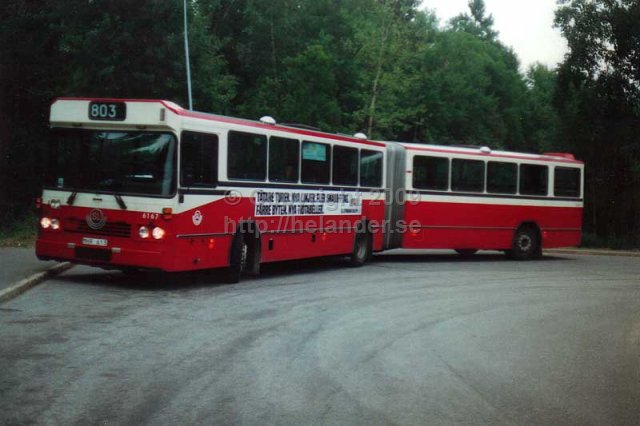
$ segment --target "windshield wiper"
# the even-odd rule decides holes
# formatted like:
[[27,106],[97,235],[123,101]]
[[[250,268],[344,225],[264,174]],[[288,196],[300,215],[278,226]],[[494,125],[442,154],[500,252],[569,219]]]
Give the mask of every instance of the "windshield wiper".
[[127,210],[127,207],[121,195],[118,193],[114,191],[114,196],[117,202],[121,209],[126,210]]
[[73,191],[70,195],[67,200],[67,204],[70,206],[74,204],[76,196],[77,196],[78,191]]

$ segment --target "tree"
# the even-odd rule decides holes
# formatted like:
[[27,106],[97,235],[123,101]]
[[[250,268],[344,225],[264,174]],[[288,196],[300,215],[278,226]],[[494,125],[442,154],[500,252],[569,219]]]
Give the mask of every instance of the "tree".
[[[14,0],[7,0],[0,11],[3,24],[0,28],[0,133],[0,173],[2,180],[0,195],[1,219],[30,202],[40,189],[40,176],[46,161],[48,135],[47,128],[48,108],[53,98],[59,96],[169,98],[185,104],[186,91],[182,37],[182,8],[180,3],[157,0],[105,0],[98,2],[83,0],[29,2]],[[196,106],[205,110],[229,111],[228,104],[235,93],[235,81],[226,71],[226,64],[218,53],[220,43],[210,32],[202,19],[198,1],[192,1],[191,18],[192,58]]]
[[640,127],[640,3],[632,0],[561,0],[555,22],[567,40],[570,50],[559,70],[556,100],[562,118],[561,135],[587,163],[586,187],[590,190],[587,197],[587,229],[601,239],[617,245],[636,246],[640,245],[640,142],[637,137]]
[[539,63],[530,66],[526,74],[527,96],[526,119],[523,124],[526,148],[536,152],[547,152],[567,149],[558,140],[559,117],[553,103],[557,81],[557,72]]
[[470,10],[470,14],[461,14],[451,19],[449,24],[452,29],[456,31],[463,31],[478,37],[484,40],[492,41],[496,41],[498,33],[493,28],[494,20],[492,15],[486,15],[486,12],[484,0],[470,0],[468,6]]

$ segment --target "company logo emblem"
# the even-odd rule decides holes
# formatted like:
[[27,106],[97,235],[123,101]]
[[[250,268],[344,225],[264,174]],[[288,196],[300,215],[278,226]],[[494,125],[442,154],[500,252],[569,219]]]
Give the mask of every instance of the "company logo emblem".
[[85,219],[87,224],[91,229],[98,230],[102,229],[106,225],[107,218],[101,210],[97,209],[92,209],[87,215]]
[[199,210],[196,210],[192,217],[193,224],[198,227],[201,223],[203,219],[203,216]]

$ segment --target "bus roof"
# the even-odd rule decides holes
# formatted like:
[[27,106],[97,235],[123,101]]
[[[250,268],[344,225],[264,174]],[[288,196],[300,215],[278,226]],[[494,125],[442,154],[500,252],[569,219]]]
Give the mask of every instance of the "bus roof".
[[[188,110],[171,101],[158,99],[97,98],[71,97],[60,97],[53,100],[52,107],[51,122],[64,124],[81,123],[90,123],[94,125],[136,125],[136,122],[116,122],[102,121],[96,122],[89,119],[86,109],[76,107],[81,103],[87,106],[92,102],[139,104],[157,104],[179,117],[210,121],[266,130],[284,132],[300,136],[309,136],[380,147],[384,147],[390,144],[399,145],[410,151],[420,151],[446,154],[479,156],[485,158],[507,158],[523,160],[568,163],[582,165],[581,161],[576,160],[572,154],[564,153],[556,153],[534,154],[506,151],[494,151],[484,147],[467,147],[414,143],[400,142],[388,142],[363,139],[348,135],[336,134],[284,124],[271,124],[259,121]],[[54,118],[53,108],[59,103],[67,103],[75,105],[74,110],[75,115],[64,114],[64,117],[60,118],[58,113]],[[143,123],[145,124],[167,125],[155,117],[151,120],[158,123]]]
[[471,147],[425,144],[416,143],[396,142],[409,151],[414,151],[438,153],[444,154],[465,155],[477,156],[485,158],[507,158],[519,160],[532,161],[554,162],[569,163],[579,165],[584,163],[576,159],[572,154],[566,153],[553,153],[535,154],[510,151],[492,150],[487,147]]
[[273,131],[278,131],[285,132],[301,136],[307,136],[318,137],[335,140],[381,147],[387,146],[384,142],[358,138],[348,135],[336,134],[294,126],[283,124],[270,124],[254,120],[188,110],[170,101],[157,99],[135,99],[113,98],[77,98],[61,97],[54,100],[53,104],[60,102],[107,102],[118,102],[130,104],[143,103],[152,103],[159,104],[175,115],[182,117],[204,120],[228,124],[232,124]]

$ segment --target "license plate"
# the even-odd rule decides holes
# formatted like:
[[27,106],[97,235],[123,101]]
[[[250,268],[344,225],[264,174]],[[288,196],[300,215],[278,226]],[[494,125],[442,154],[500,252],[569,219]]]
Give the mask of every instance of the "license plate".
[[108,244],[108,240],[104,239],[100,239],[85,237],[83,237],[82,242],[82,243],[86,245],[97,246],[106,247]]

